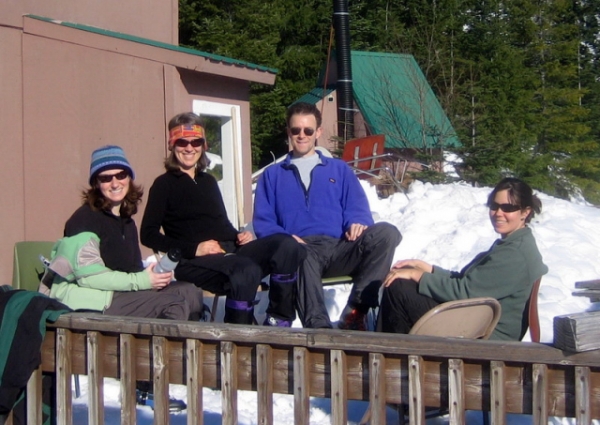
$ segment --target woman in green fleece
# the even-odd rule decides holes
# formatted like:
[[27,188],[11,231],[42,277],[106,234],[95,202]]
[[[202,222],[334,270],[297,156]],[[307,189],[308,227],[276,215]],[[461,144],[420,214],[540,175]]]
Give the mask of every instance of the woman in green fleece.
[[525,182],[514,178],[506,178],[499,182],[488,197],[489,216],[492,225],[501,238],[495,241],[489,250],[479,254],[460,272],[451,272],[417,259],[403,260],[395,263],[385,280],[381,305],[380,324],[383,332],[408,333],[416,321],[436,305],[447,301],[480,297],[493,297],[501,303],[502,315],[490,339],[520,340],[524,333],[522,318],[534,282],[549,271],[542,259],[531,231],[527,226],[535,214],[541,212],[541,202]]

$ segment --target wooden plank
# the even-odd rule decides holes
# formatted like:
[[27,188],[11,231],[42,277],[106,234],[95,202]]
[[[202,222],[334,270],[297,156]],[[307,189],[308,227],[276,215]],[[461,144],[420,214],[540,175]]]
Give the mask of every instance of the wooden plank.
[[203,400],[202,396],[203,380],[202,368],[203,356],[203,345],[201,341],[190,339],[186,339],[186,361],[187,383],[187,425],[203,425]]
[[169,370],[168,366],[169,348],[169,341],[164,337],[152,337],[153,359],[153,369],[154,425],[169,424]]
[[72,377],[71,368],[71,331],[64,329],[57,329],[56,354],[56,375],[57,394],[64,394],[66,397],[58,397],[57,408],[57,423],[63,425],[72,425],[73,421],[72,414],[72,392],[71,381]]
[[[550,365],[564,365],[600,367],[600,356],[594,353],[565,354],[548,345],[524,342],[467,340],[409,335],[368,332],[357,333],[339,330],[307,329],[287,329],[226,324],[195,323],[158,319],[129,318],[116,316],[88,316],[84,314],[65,314],[60,316],[56,323],[47,325],[49,330],[64,327],[73,330],[96,330],[109,333],[129,333],[139,335],[201,339],[206,344],[210,342],[216,343],[227,340],[235,341],[239,344],[265,344],[275,346],[283,345],[305,347],[312,349],[356,351],[356,347],[363,345],[370,348],[361,351],[379,352],[386,355],[421,355],[425,349],[429,357],[450,358],[460,358],[464,360],[520,362],[530,359]],[[397,347],[402,347],[400,353]]]
[[237,425],[238,419],[238,406],[237,402],[238,378],[237,345],[229,341],[221,342],[221,380],[222,402],[222,423],[225,425]]
[[490,411],[492,425],[504,425],[506,422],[505,373],[505,362],[493,361],[490,365],[490,395],[491,399],[490,403],[491,413]]
[[548,408],[547,404],[548,400],[548,381],[547,377],[548,373],[548,369],[547,365],[541,364],[533,364],[533,376],[532,380],[533,384],[533,401],[532,405],[533,415],[533,419],[532,423],[535,425],[544,425],[548,423]]
[[43,424],[42,415],[42,371],[40,366],[34,370],[29,379],[27,385],[27,420],[28,424],[34,425]]
[[88,374],[88,423],[91,425],[104,425],[104,385],[103,378],[102,343],[102,335],[96,331],[87,332],[87,344],[88,362],[87,366]]
[[593,279],[595,280],[591,280],[575,282],[575,288],[580,289],[584,289],[582,288],[589,289],[600,289],[600,279]]
[[347,404],[348,400],[347,395],[347,384],[346,379],[347,369],[345,353],[341,350],[332,350],[330,363],[331,371],[331,401],[332,425],[347,425]]
[[256,356],[257,372],[256,372],[258,408],[258,424],[263,425],[273,425],[273,350],[269,345],[263,344],[258,344],[256,348]]
[[590,389],[591,385],[590,378],[591,372],[589,367],[575,367],[575,378],[576,382],[575,386],[576,404],[576,423],[579,425],[590,425],[592,421],[591,414],[591,396]]
[[554,327],[554,344],[557,348],[573,352],[579,352],[600,349],[600,311],[595,311],[591,312],[586,312],[563,315],[554,317],[553,323]]
[[294,425],[309,425],[310,413],[310,365],[310,355],[307,349],[303,347],[294,347],[293,354],[294,361],[293,365],[294,385]]
[[408,405],[409,415],[409,421],[410,425],[425,425],[425,405],[423,402],[425,394],[424,388],[423,365],[423,357],[411,355],[408,361],[409,365],[408,369],[409,373],[409,401]]
[[121,334],[119,338],[120,358],[120,384],[121,406],[121,425],[136,425],[136,387],[135,389],[136,375],[135,361],[134,354],[136,341],[132,334]]
[[465,424],[465,401],[464,378],[464,362],[460,359],[449,359],[448,363],[449,377],[448,387],[449,393],[449,402],[450,424],[452,425]]
[[386,376],[385,372],[386,366],[386,359],[381,353],[369,353],[369,398],[370,420],[372,424],[386,423]]

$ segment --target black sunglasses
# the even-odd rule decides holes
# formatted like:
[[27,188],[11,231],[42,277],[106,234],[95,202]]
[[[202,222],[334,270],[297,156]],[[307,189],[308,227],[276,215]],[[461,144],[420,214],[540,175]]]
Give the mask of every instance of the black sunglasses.
[[499,204],[495,202],[491,202],[488,206],[490,210],[495,211],[499,209],[506,213],[510,213],[515,212],[521,210],[521,207],[517,205],[511,204],[509,203]]
[[113,178],[115,178],[120,181],[125,179],[129,176],[129,172],[125,170],[123,170],[119,172],[120,173],[109,175],[99,175],[97,176],[97,180],[101,183],[107,183],[112,182]]
[[183,139],[179,139],[175,141],[175,146],[182,148],[186,148],[191,143],[192,147],[197,148],[205,144],[205,139],[203,138],[198,138],[190,141]]
[[312,128],[307,128],[293,127],[291,128],[290,129],[290,133],[295,136],[299,135],[301,131],[305,131],[304,132],[305,135],[310,137],[311,136],[315,133],[316,130]]

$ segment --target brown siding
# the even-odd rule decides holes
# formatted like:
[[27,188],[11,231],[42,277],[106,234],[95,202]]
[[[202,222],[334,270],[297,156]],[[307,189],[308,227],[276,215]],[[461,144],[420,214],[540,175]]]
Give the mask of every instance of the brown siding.
[[23,26],[23,15],[31,14],[68,22],[87,25],[173,44],[178,44],[177,30],[178,26],[178,0],[162,0],[158,1],[138,0],[62,0],[58,1],[36,0],[10,0],[0,2],[0,26],[4,25],[19,28]]
[[[24,9],[13,4],[0,3],[0,129],[3,136],[0,158],[0,184],[4,198],[0,212],[0,284],[11,283],[12,251],[15,242],[22,240],[55,240],[61,237],[65,221],[80,204],[80,192],[87,187],[90,154],[95,148],[108,144],[117,144],[123,147],[136,172],[136,180],[148,191],[154,179],[164,171],[162,165],[165,154],[166,121],[175,113],[192,110],[192,102],[197,99],[239,105],[241,112],[243,166],[246,220],[250,220],[251,210],[250,176],[251,172],[249,108],[249,80],[273,84],[274,74],[210,60],[201,57],[92,33],[20,16],[24,11],[75,22],[90,24],[165,41],[165,37],[136,33],[123,27],[121,15],[109,24],[83,19],[89,15],[75,13],[81,8],[68,1],[53,9]],[[155,13],[135,20],[156,16],[158,21],[172,21],[172,7],[177,8],[177,2],[156,1],[143,3]],[[98,18],[109,20],[115,12],[133,13],[128,2],[126,7],[98,12]],[[74,6],[70,14],[62,14],[64,4]],[[140,225],[144,204],[135,218]],[[25,6],[48,2],[25,1]],[[149,250],[143,248],[143,256],[150,255]]]
[[24,233],[25,223],[23,215],[24,198],[23,194],[24,182],[24,177],[22,173],[24,152],[21,142],[23,137],[22,100],[21,96],[22,84],[21,47],[21,32],[15,29],[0,27],[0,83],[0,193],[2,193],[2,204],[0,208],[0,270],[0,284],[10,283],[12,272],[13,241],[22,239]]

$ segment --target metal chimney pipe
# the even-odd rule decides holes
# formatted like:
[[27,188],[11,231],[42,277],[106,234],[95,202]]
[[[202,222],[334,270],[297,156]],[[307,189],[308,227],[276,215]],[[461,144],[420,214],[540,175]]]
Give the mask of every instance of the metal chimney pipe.
[[354,116],[350,43],[349,19],[348,0],[334,0],[334,23],[336,46],[337,68],[338,81],[337,82],[338,130],[338,136],[343,138],[344,142],[354,138]]

